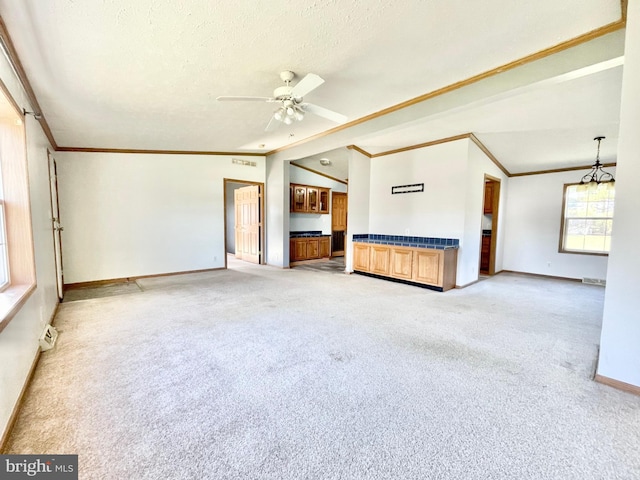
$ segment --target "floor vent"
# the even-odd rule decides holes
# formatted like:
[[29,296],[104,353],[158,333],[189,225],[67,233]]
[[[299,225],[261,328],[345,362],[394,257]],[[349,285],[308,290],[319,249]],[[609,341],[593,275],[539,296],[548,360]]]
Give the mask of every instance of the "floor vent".
[[52,349],[55,345],[58,334],[57,330],[51,325],[46,325],[44,330],[39,340],[41,351],[46,351]]
[[606,286],[606,281],[605,279],[587,278],[586,277],[582,279],[582,283],[587,284],[603,286]]

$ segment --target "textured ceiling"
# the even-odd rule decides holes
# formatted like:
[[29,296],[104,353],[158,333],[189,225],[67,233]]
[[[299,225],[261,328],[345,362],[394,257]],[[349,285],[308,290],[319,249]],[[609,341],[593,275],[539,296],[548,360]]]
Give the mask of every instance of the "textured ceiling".
[[[524,57],[618,20],[621,15],[620,0],[544,0],[515,3],[511,0],[431,0],[305,1],[293,3],[285,0],[254,1],[136,0],[75,1],[71,0],[0,0],[0,11],[58,145],[70,147],[265,152],[331,129],[336,124],[310,114],[302,121],[268,134],[263,131],[274,109],[273,104],[252,102],[216,102],[219,95],[248,95],[269,96],[280,84],[279,71],[290,68],[301,77],[312,71],[327,80],[304,100],[340,112],[352,121]],[[478,137],[507,156],[513,156],[513,141],[532,131],[542,132],[544,115],[537,111],[533,128],[512,111],[501,122],[499,113],[519,108],[509,99],[497,106],[484,106],[482,112],[455,113],[446,121],[477,126]],[[397,147],[414,136],[397,133],[395,141],[385,140],[385,147]],[[548,127],[556,131],[545,138],[561,140],[564,125]],[[532,167],[533,157],[513,167],[515,171]],[[603,108],[608,119],[616,116],[615,108]],[[576,105],[588,94],[571,96]],[[533,94],[523,105],[538,104]],[[490,115],[492,122],[477,122],[483,116]]]

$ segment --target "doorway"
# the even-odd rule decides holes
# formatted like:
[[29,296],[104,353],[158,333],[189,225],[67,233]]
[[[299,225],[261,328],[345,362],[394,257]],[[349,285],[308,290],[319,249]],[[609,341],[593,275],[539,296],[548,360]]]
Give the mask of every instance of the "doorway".
[[331,257],[344,256],[344,249],[347,226],[347,206],[348,202],[347,193],[336,192],[332,192],[332,206],[331,210],[332,226]]
[[56,161],[49,151],[47,151],[48,157],[50,195],[51,207],[52,229],[54,248],[54,252],[56,275],[57,292],[59,300],[63,300],[64,290],[64,282],[62,257],[61,234],[63,230],[60,219],[58,195],[57,166]]
[[225,227],[225,268],[227,268],[227,255],[234,255],[236,259],[257,264],[264,264],[264,183],[230,179],[224,179]]
[[500,190],[500,179],[485,174],[484,183],[483,209],[480,260],[479,270],[480,274],[491,275],[495,275],[496,244],[498,229],[499,206]]

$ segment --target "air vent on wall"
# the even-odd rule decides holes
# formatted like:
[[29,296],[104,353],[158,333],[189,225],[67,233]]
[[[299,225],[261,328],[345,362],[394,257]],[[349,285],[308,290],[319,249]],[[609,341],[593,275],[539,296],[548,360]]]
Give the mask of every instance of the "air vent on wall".
[[233,158],[232,161],[233,164],[237,164],[238,165],[256,167],[257,165],[258,164],[254,161],[251,161],[242,159]]
[[51,325],[46,325],[44,330],[39,340],[41,351],[46,351],[52,349],[55,345],[58,334],[57,330]]

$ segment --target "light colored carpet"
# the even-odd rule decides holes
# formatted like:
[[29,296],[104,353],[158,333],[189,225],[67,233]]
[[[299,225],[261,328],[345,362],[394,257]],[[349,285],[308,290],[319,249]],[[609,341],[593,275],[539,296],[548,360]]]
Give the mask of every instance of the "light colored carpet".
[[63,302],[67,302],[97,298],[135,293],[139,293],[141,289],[135,281],[129,281],[125,282],[118,282],[110,284],[90,287],[83,287],[67,289],[64,291]]
[[56,349],[44,353],[8,447],[11,453],[78,453],[81,479],[640,479],[640,398],[591,381],[598,344],[604,289],[579,283],[502,274],[461,290],[442,293],[355,275],[337,275],[298,269],[284,270],[231,262],[236,268],[223,271],[140,280],[143,292],[62,304],[55,322],[60,332]]

